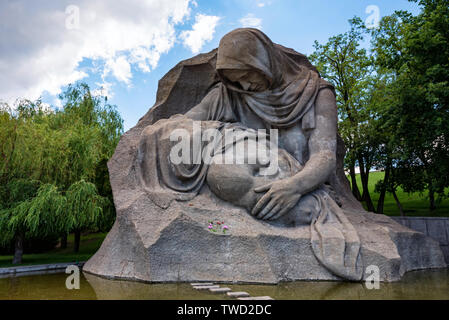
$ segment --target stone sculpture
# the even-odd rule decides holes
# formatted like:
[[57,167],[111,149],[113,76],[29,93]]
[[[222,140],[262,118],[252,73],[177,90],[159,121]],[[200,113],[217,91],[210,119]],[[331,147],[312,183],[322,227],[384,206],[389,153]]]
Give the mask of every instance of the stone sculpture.
[[[352,196],[343,169],[344,146],[338,138],[335,94],[332,86],[322,79],[304,55],[274,43],[259,30],[244,28],[232,31],[221,39],[218,50],[181,62],[160,81],[156,105],[121,140],[114,155],[108,164],[117,212],[117,221],[100,249],[85,265],[84,271],[107,277],[157,282],[166,281],[209,281],[273,283],[290,280],[361,280],[370,275],[365,272],[368,265],[377,267],[382,281],[398,280],[408,270],[445,267],[444,257],[437,243],[424,235],[401,226],[385,216],[367,213]],[[226,223],[227,233],[214,233],[207,230],[211,220]],[[262,162],[259,156],[262,149],[267,156]]]

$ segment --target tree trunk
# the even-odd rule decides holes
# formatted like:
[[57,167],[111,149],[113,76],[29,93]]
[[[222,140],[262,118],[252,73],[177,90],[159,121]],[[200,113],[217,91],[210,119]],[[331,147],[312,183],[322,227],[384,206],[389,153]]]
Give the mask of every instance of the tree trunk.
[[382,188],[381,187],[379,198],[377,205],[377,210],[376,210],[378,214],[383,214],[385,198],[386,194],[387,186],[389,178],[390,172],[390,167],[388,164],[385,170],[385,174],[384,176]]
[[363,159],[359,156],[359,161],[360,172],[362,184],[362,202],[363,200],[366,204],[367,208],[368,211],[375,212],[374,204],[373,204],[368,187],[369,172],[369,168],[365,168]]
[[81,231],[75,231],[74,236],[74,252],[77,253],[79,252],[80,245]]
[[397,205],[400,212],[401,217],[402,216],[405,216],[405,214],[402,206],[398,198],[395,190],[393,190],[392,193]]
[[63,234],[61,237],[61,247],[62,249],[66,249],[67,247],[67,234]]
[[13,259],[12,264],[21,264],[22,262],[23,250],[24,234],[23,232],[19,232],[16,234],[15,241],[15,246],[14,255]]
[[352,192],[355,198],[359,201],[363,200],[362,199],[361,196],[357,183],[355,171],[355,168],[353,164],[352,163],[350,167],[349,167],[351,182]]

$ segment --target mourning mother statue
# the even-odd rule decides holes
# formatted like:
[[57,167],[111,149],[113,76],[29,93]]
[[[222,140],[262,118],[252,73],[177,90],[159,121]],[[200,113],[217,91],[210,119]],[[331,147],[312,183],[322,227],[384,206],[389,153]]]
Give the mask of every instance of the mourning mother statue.
[[[85,266],[87,272],[109,277],[153,281],[214,281],[275,283],[287,280],[362,280],[368,263],[383,267],[381,278],[386,281],[397,280],[408,270],[443,265],[444,258],[437,244],[428,238],[401,226],[387,217],[368,213],[352,198],[341,168],[337,164],[337,111],[334,87],[324,80],[304,55],[274,43],[258,29],[242,28],[228,33],[221,39],[218,49],[182,62],[159,82],[158,102],[138,124],[124,135],[109,166],[118,219],[99,251]],[[268,154],[268,161],[249,161],[259,150],[248,148],[251,142]],[[226,226],[226,232],[208,228],[215,220]],[[180,156],[179,150],[186,161],[174,161],[173,154]],[[418,250],[418,246],[428,248],[428,253]],[[410,259],[410,250],[417,249]],[[231,139],[226,135],[230,132],[234,133]],[[221,161],[230,157],[235,161]],[[212,133],[205,139],[205,132]]]

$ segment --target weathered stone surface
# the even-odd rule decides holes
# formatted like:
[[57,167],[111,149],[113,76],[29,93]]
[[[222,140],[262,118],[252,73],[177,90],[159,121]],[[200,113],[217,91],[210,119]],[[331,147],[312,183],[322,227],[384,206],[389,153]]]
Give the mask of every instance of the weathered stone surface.
[[448,240],[446,234],[446,227],[445,220],[441,219],[430,219],[426,220],[428,235],[433,235],[434,239],[438,241],[442,245],[446,245],[448,244]]
[[[449,249],[448,251],[449,243],[449,218],[435,217],[392,217],[392,219],[398,222],[402,225],[414,229],[410,225],[410,221],[415,221],[412,226],[420,229],[414,231],[419,231],[425,229],[427,236],[439,242],[440,243],[440,247],[445,257],[446,263],[449,264]],[[426,227],[424,228],[421,222],[416,223],[416,220],[421,221],[426,224]]]
[[409,227],[414,230],[415,230],[424,234],[427,234],[427,227],[426,222],[424,219],[416,218],[417,219],[413,219],[409,220]]
[[213,288],[209,289],[210,292],[215,293],[227,293],[231,291],[231,289],[226,287],[222,287],[220,288]]
[[397,222],[406,227],[410,228],[410,226],[409,219],[408,219],[404,217],[393,216],[392,219]]
[[219,287],[219,285],[211,285],[207,286],[193,286],[193,289],[199,290],[203,290],[218,289]]
[[191,283],[191,285],[195,287],[196,286],[212,286],[215,284],[211,282],[203,282],[201,283]]
[[448,240],[448,246],[449,244],[449,220],[446,220],[446,236]]
[[250,295],[246,292],[241,291],[239,292],[227,292],[227,296],[236,298],[243,297],[249,297]]
[[268,296],[259,296],[257,297],[243,297],[237,299],[239,300],[274,300],[274,299]]
[[[156,209],[143,192],[120,216],[99,251],[85,264],[84,271],[112,278],[142,280],[151,282],[202,281],[227,282],[270,283],[293,280],[339,280],[321,265],[313,254],[310,243],[310,231],[308,227],[280,228],[253,218],[244,211],[214,197],[207,189],[201,194],[193,199],[187,207],[175,201],[165,212],[163,216],[154,216],[149,213]],[[427,268],[437,268],[445,266],[444,258],[437,242],[415,231],[405,228],[386,216],[347,210],[345,212],[361,237],[363,266],[376,265],[380,267],[382,281],[398,281],[405,271]],[[207,228],[209,219],[224,220],[230,229],[227,235],[210,232]]]
[[[139,122],[136,126],[123,135],[113,156],[108,163],[117,216],[116,222],[97,253],[85,264],[84,271],[109,278],[135,280],[151,282],[188,282],[199,281],[261,283],[275,283],[294,280],[341,280],[322,265],[314,255],[311,245],[310,226],[281,227],[253,218],[246,210],[219,199],[205,185],[198,196],[188,202],[175,201],[163,211],[153,203],[137,181],[135,163],[138,146],[143,129],[159,120],[177,113],[184,113],[201,101],[208,90],[218,81],[215,71],[216,50],[209,53],[181,62],[160,80],[156,104]],[[355,228],[360,238],[362,263],[364,267],[375,265],[380,268],[382,281],[397,281],[406,271],[427,268],[440,268],[446,266],[442,252],[437,242],[420,233],[402,226],[386,216],[367,213],[352,196],[343,169],[344,148],[339,138],[337,152],[337,169],[329,180],[346,216]],[[209,220],[225,221],[229,228],[228,234],[212,233],[207,228]]]
[[444,245],[440,246],[440,247],[445,257],[445,260],[448,266],[449,266],[449,245]]

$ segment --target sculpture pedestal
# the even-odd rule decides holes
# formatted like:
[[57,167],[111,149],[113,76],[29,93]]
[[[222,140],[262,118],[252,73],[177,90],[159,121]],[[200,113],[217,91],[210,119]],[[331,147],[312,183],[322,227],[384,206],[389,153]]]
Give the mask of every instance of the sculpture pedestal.
[[[197,197],[187,202],[173,202],[169,208],[163,210],[153,204],[144,193],[137,193],[127,206],[119,209],[117,221],[99,250],[85,265],[83,271],[112,279],[125,279],[152,282],[194,282],[198,281],[260,283],[277,283],[281,281],[306,280],[342,280],[328,271],[314,256],[310,241],[310,226],[304,226],[291,228],[277,227],[251,217],[245,210],[236,207],[217,198],[205,187]],[[443,255],[437,242],[419,233],[402,226],[386,216],[363,212],[345,210],[345,214],[356,229],[362,243],[361,254],[364,269],[371,264],[379,267],[381,281],[398,281],[404,273],[411,270],[446,267]],[[230,230],[225,234],[208,231],[209,220],[224,221]]]

